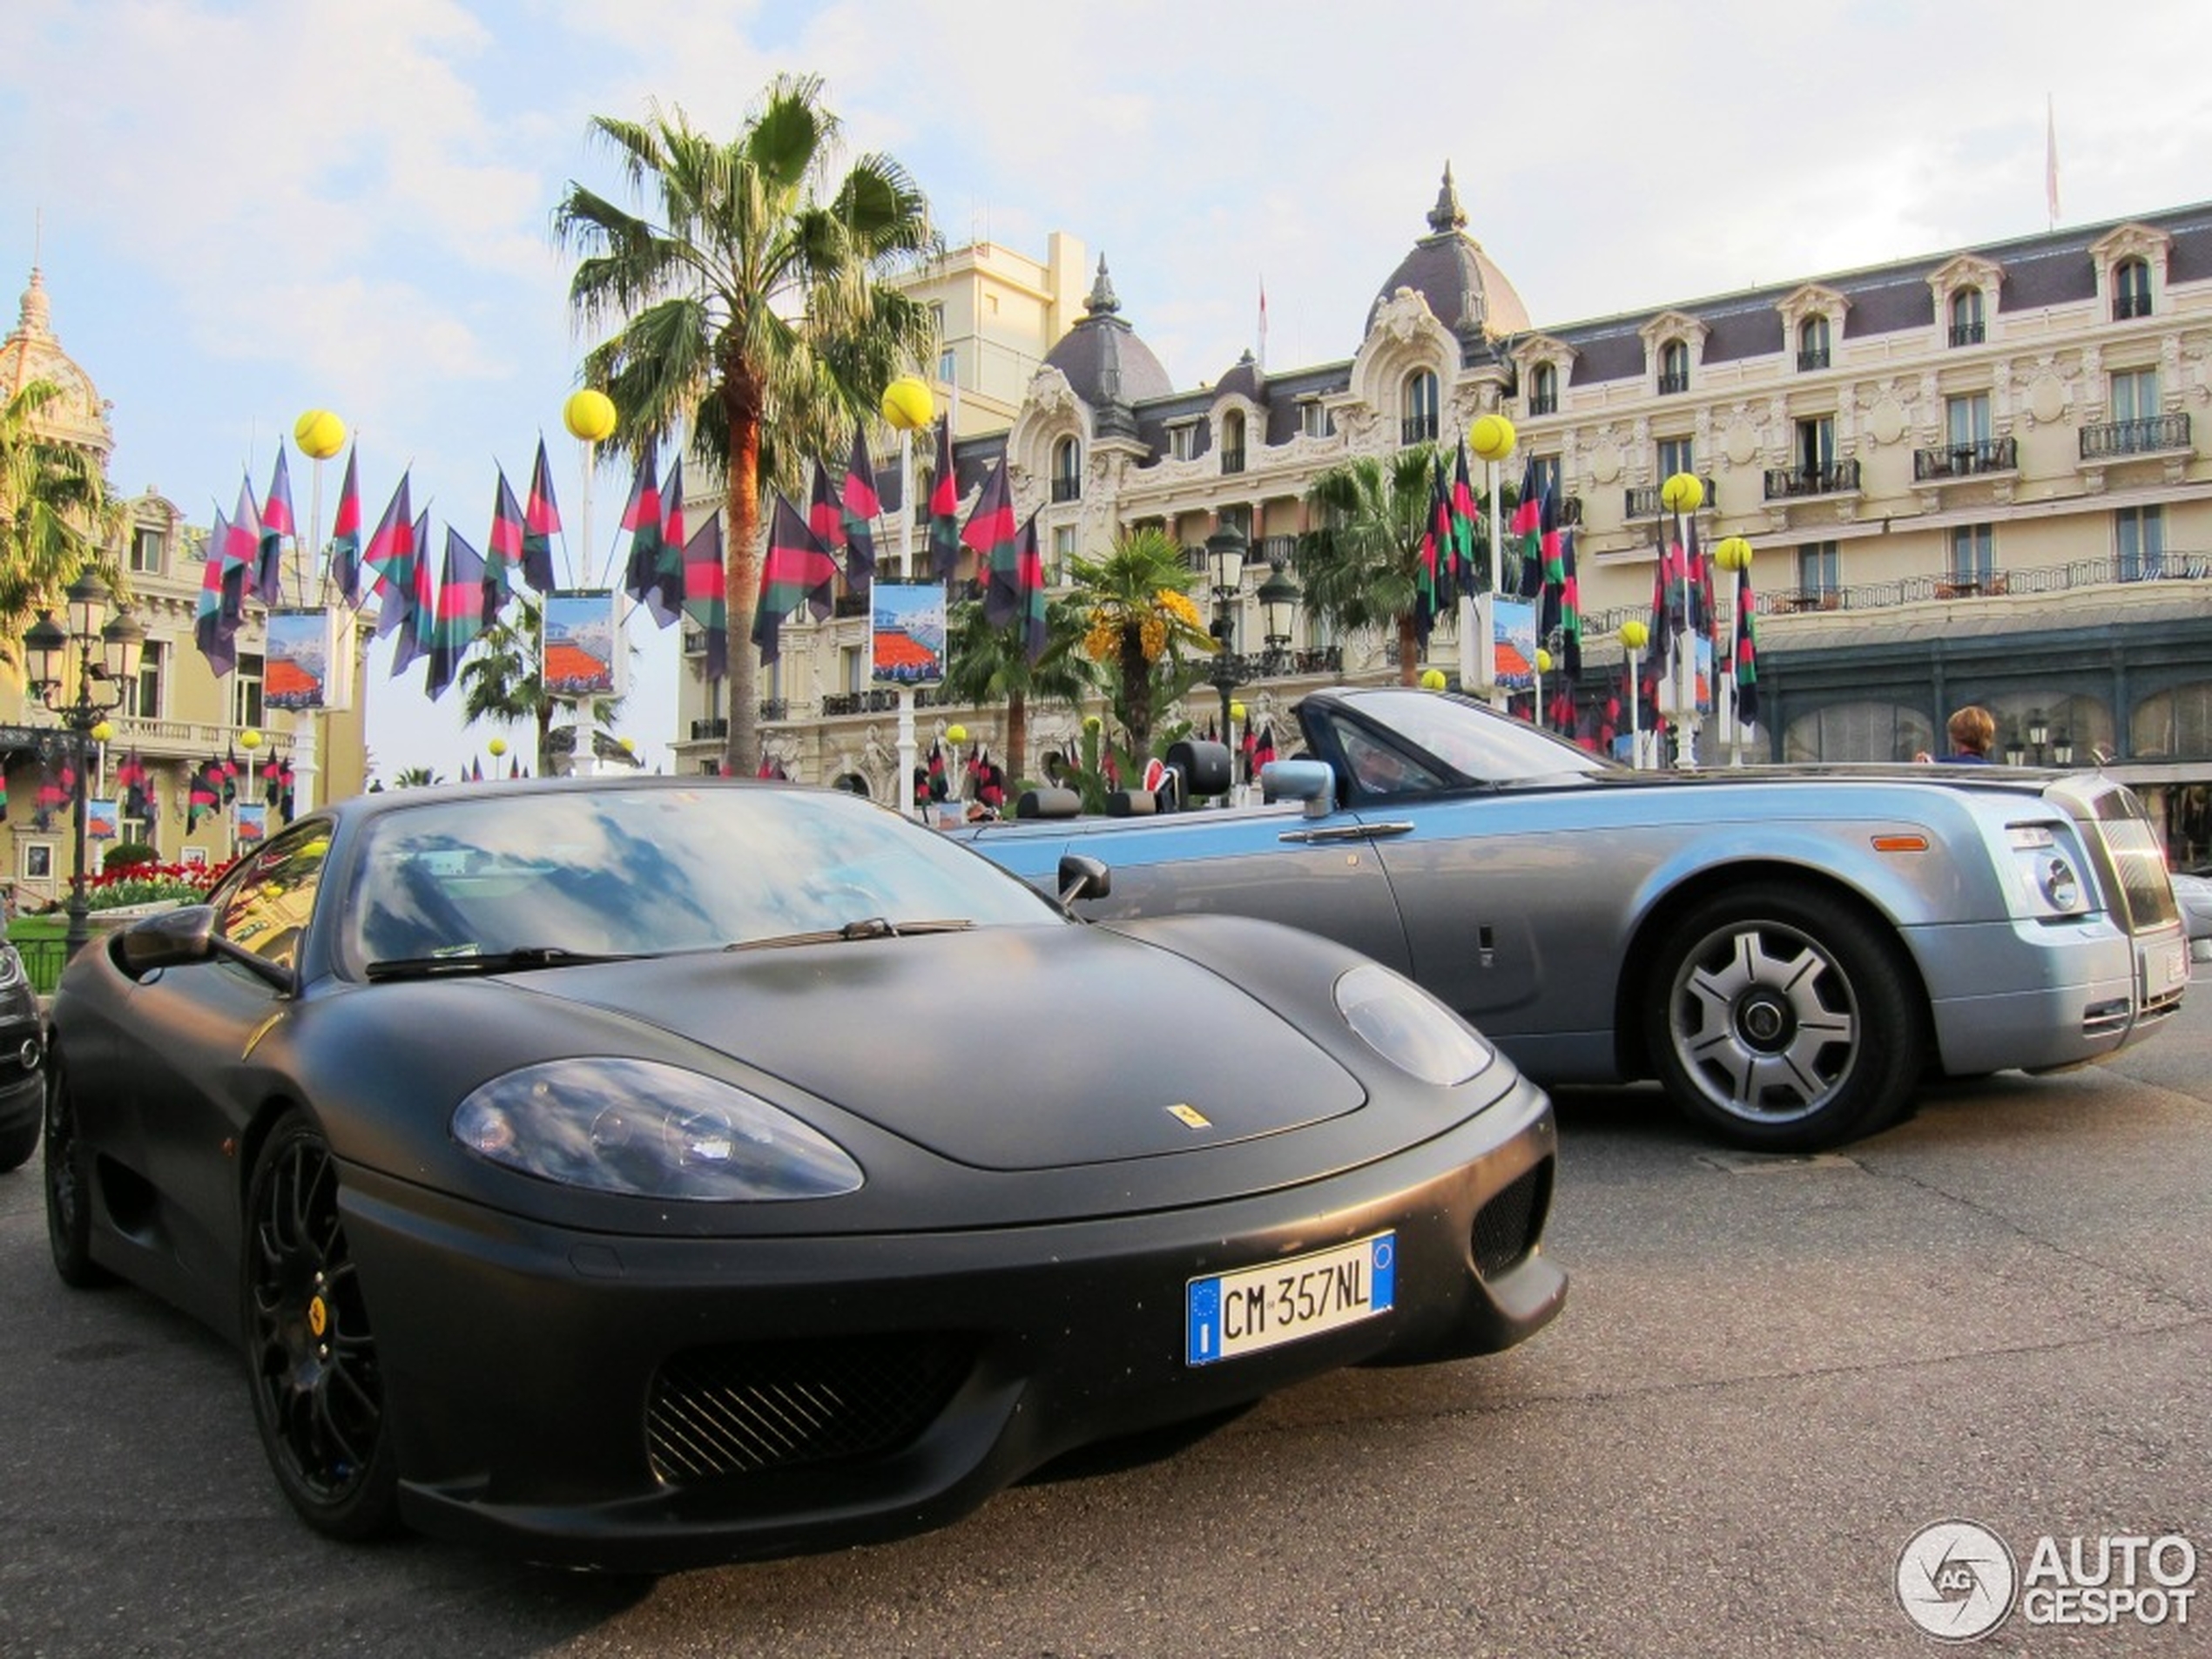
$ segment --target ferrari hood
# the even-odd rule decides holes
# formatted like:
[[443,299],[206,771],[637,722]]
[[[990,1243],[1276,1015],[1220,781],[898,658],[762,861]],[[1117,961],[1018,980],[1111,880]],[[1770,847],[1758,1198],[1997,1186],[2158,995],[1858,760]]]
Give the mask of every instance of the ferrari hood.
[[1047,925],[760,948],[529,974],[507,981],[517,989],[589,1005],[670,1031],[778,1078],[942,1156],[981,1169],[1033,1170],[1170,1154],[1276,1134],[1355,1110],[1366,1098],[1360,1082],[1288,1022],[1222,976],[1187,958],[1103,928]]

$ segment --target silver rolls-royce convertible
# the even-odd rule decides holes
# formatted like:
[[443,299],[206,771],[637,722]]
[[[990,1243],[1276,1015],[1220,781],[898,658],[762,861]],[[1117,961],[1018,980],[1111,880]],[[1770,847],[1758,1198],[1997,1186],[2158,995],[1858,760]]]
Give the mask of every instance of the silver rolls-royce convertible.
[[[1089,854],[1111,867],[1111,896],[1079,907],[1099,919],[1227,911],[1286,921],[1344,942],[1411,975],[1471,1021],[1544,1086],[1656,1078],[1685,1111],[1739,1144],[1776,1150],[1816,1150],[1875,1131],[1905,1110],[1922,1078],[2059,1069],[2097,1059],[2152,1031],[2178,1008],[2189,976],[2189,950],[2158,836],[2132,791],[2098,774],[1947,765],[1634,772],[1458,695],[1405,689],[1335,689],[1311,695],[1297,709],[1305,753],[1265,769],[1266,805],[1222,809],[1203,799],[1227,785],[1219,745],[1183,746],[1180,811],[1152,794],[1128,797],[1126,816],[1022,818],[959,832],[980,851],[1042,887],[1053,885],[1063,854]],[[1042,792],[1029,806],[1048,814],[1073,804],[1066,792]]]

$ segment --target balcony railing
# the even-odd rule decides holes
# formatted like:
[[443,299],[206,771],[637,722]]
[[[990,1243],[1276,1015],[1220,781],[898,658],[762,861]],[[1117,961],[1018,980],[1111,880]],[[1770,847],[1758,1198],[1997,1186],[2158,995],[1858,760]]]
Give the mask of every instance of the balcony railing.
[[1685,393],[1689,389],[1690,377],[1687,370],[1675,373],[1662,373],[1657,378],[1657,392],[1662,395]]
[[2084,427],[2080,433],[2080,460],[2087,462],[2189,448],[2191,442],[2190,416],[2185,413],[2135,419]]
[[[1661,498],[1663,484],[1630,487],[1625,493],[1624,515],[1630,519],[1656,517],[1664,510]],[[1707,475],[1702,478],[1704,494],[1702,510],[1716,511],[1716,492],[1714,480]]]
[[1557,413],[1558,401],[1556,394],[1532,394],[1527,402],[1527,414],[1532,417],[1550,415]]
[[1919,449],[1914,453],[1914,477],[1916,483],[2017,469],[2017,441],[2006,435]]
[[1401,445],[1409,447],[1418,443],[1434,441],[1438,434],[1438,422],[1435,414],[1405,416],[1401,421]]
[[833,615],[839,619],[872,615],[872,596],[846,593],[836,596],[833,602]]
[[1081,500],[1081,480],[1076,477],[1055,477],[1051,482],[1050,498],[1053,504],[1062,504]]
[[1764,497],[1769,501],[1857,492],[1860,488],[1860,462],[1855,459],[1846,459],[1824,466],[1806,466],[1767,469],[1764,474]]
[[2152,314],[2151,295],[2147,292],[2129,292],[2122,291],[2116,298],[2114,309],[2114,320],[2127,320],[2147,317]]
[[1831,367],[1831,353],[1827,347],[1799,350],[1797,355],[1797,367],[1799,372],[1809,372],[1826,369]]
[[1981,344],[1986,341],[1986,331],[1985,322],[1978,321],[1952,325],[1948,332],[1949,345],[1953,347]]
[[1225,475],[1242,474],[1245,469],[1245,449],[1241,446],[1232,448],[1224,448],[1221,452],[1221,470]]
[[1251,550],[1253,555],[1271,565],[1287,564],[1293,559],[1298,538],[1291,535],[1264,536]]

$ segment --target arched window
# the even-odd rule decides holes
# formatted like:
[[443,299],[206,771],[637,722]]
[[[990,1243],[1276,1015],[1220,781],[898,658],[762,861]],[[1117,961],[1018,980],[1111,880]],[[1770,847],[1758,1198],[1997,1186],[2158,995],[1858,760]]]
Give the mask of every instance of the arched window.
[[1236,474],[1244,471],[1246,462],[1246,420],[1241,412],[1232,410],[1224,415],[1222,421],[1221,469],[1224,474]]
[[1402,442],[1407,445],[1436,440],[1439,429],[1439,401],[1437,376],[1429,369],[1419,369],[1407,376],[1404,388],[1404,418],[1402,423]]
[[1986,337],[1983,293],[1977,288],[1959,288],[1952,293],[1949,303],[1949,345],[1955,347],[1984,343]]
[[1051,500],[1055,503],[1078,501],[1081,497],[1081,453],[1079,442],[1074,436],[1065,436],[1056,442],[1052,450]]
[[1806,317],[1798,327],[1797,368],[1801,372],[1827,368],[1831,362],[1831,334],[1829,319],[1824,314]]
[[1687,343],[1678,339],[1668,341],[1661,348],[1658,391],[1663,395],[1688,391],[1689,385],[1689,354]]
[[1558,384],[1556,367],[1548,361],[1535,365],[1532,372],[1528,413],[1533,416],[1556,414],[1558,407]]
[[2122,320],[2151,315],[2150,270],[2148,261],[2139,257],[2131,257],[2118,263],[2113,270],[2114,317]]

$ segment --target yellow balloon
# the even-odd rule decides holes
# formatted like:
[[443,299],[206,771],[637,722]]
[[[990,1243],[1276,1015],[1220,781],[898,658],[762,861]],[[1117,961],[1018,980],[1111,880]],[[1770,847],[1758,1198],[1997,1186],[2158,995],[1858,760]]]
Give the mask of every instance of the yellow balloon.
[[926,426],[935,417],[934,397],[927,383],[914,376],[902,376],[892,381],[886,388],[880,406],[883,418],[894,430],[914,431]]
[[1696,475],[1678,472],[1666,479],[1661,487],[1661,502],[1667,511],[1680,513],[1697,511],[1704,501],[1703,483]]
[[1514,450],[1517,435],[1513,423],[1502,415],[1488,414],[1478,417],[1471,426],[1469,433],[1470,448],[1477,457],[1486,462],[1494,462],[1504,460]]
[[966,743],[968,734],[964,725],[956,724],[947,727],[946,737],[948,741],[955,745]]
[[605,440],[615,429],[617,416],[613,401],[600,391],[587,388],[572,394],[564,403],[563,413],[564,425],[570,435],[584,442],[596,443]]
[[111,739],[114,735],[114,728],[111,723],[105,720],[101,720],[93,725],[89,734],[96,742],[105,743]]
[[1446,689],[1447,683],[1447,676],[1440,670],[1432,668],[1423,671],[1420,678],[1420,685],[1421,689],[1432,691],[1440,691]]
[[315,460],[327,460],[343,446],[347,430],[342,421],[328,409],[315,408],[302,414],[295,423],[294,438],[302,453]]
[[1553,659],[1550,652],[1546,649],[1540,647],[1536,652],[1535,664],[1538,673],[1546,673],[1551,671],[1553,664]]
[[502,755],[507,752],[508,745],[502,738],[494,737],[488,744],[489,752],[496,758]]
[[1753,561],[1753,547],[1746,539],[1739,536],[1730,536],[1722,540],[1715,549],[1715,558],[1722,569],[1733,571],[1748,569]]
[[1617,635],[1624,649],[1632,651],[1640,651],[1649,644],[1649,631],[1648,625],[1641,620],[1631,619],[1622,623]]
[[1246,718],[1246,707],[1240,702],[1232,702],[1230,706],[1230,715],[1232,721],[1241,721]]
[[263,741],[263,736],[258,730],[247,729],[240,733],[239,739],[239,745],[250,751],[260,747]]

